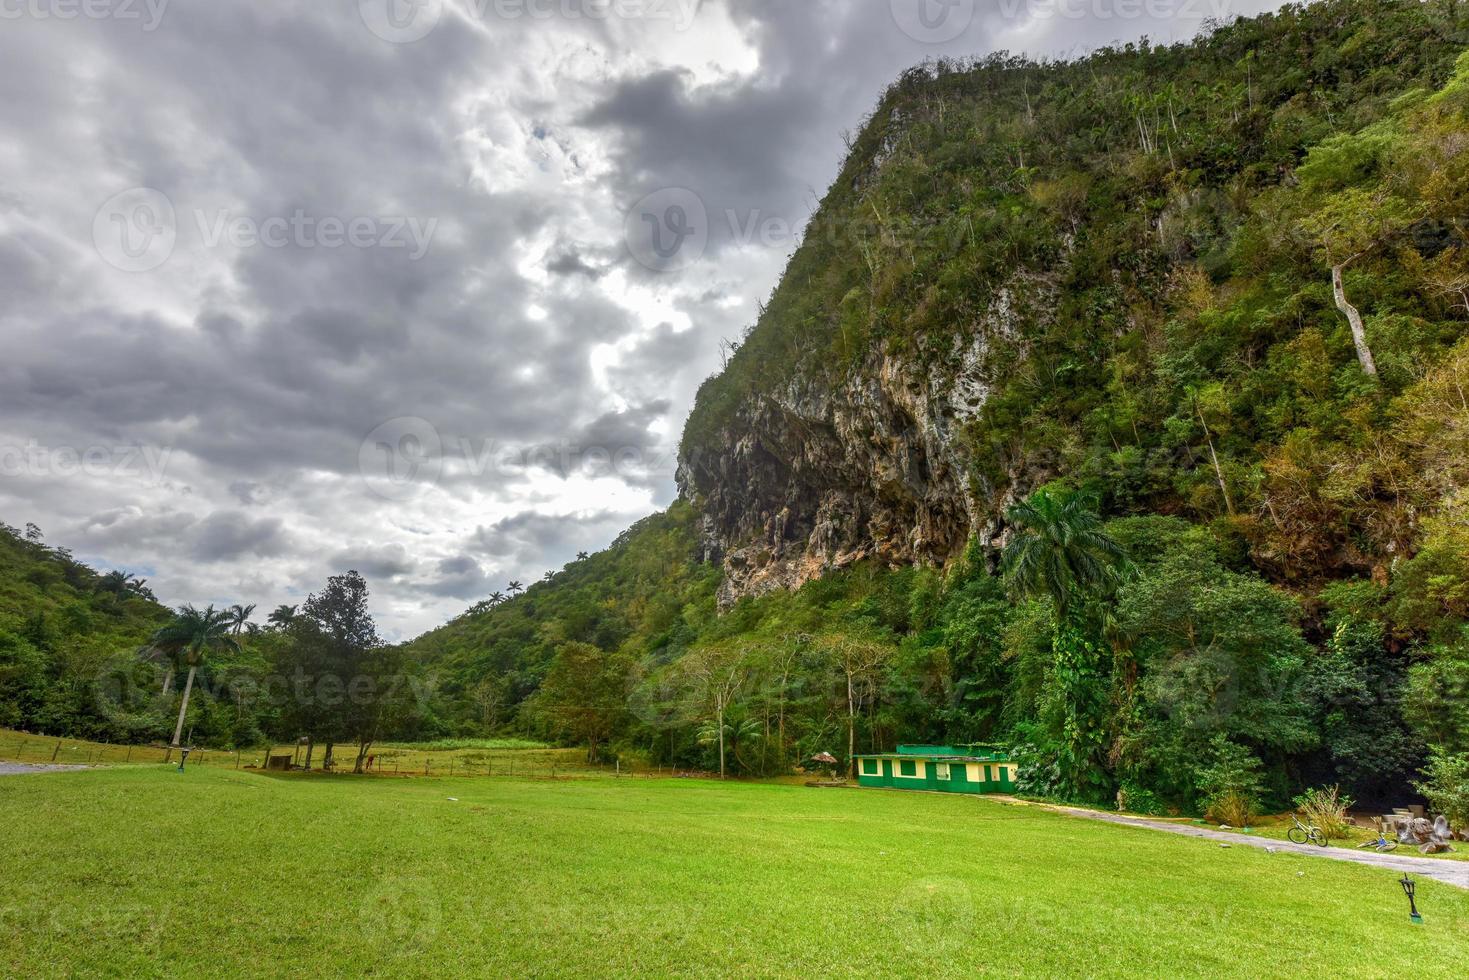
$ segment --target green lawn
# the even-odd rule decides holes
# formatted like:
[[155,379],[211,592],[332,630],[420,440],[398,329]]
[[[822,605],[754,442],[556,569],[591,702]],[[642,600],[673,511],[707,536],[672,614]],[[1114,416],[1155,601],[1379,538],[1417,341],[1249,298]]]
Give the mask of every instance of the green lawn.
[[1427,881],[1418,888],[1428,925],[1410,926],[1395,876],[1388,872],[1099,824],[976,798],[676,780],[354,779],[137,767],[0,778],[0,820],[9,829],[0,899],[0,975],[603,975],[1028,974],[1255,976],[1463,976],[1469,893]]

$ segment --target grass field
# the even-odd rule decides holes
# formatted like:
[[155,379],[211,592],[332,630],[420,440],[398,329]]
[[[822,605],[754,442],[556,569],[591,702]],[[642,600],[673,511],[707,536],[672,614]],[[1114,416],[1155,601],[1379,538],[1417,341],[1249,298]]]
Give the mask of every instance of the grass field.
[[680,780],[383,780],[138,767],[0,778],[0,820],[9,828],[0,923],[0,975],[605,975],[1024,974],[1251,976],[1463,976],[1469,893],[1427,881],[1418,889],[1428,925],[1410,926],[1395,876],[1386,872],[1103,825],[974,798]]
[[[415,744],[382,744],[371,749],[380,775],[500,776],[569,777],[607,774],[607,768],[588,766],[584,750],[557,748],[530,741],[513,739],[474,739]],[[129,746],[28,734],[0,728],[0,762],[78,765],[157,765],[167,754],[163,746]],[[296,747],[285,745],[269,749],[261,746],[238,751],[196,748],[191,753],[187,765],[234,769],[264,766],[267,753],[291,754]],[[355,759],[356,745],[337,746],[336,769],[350,772]],[[324,748],[317,746],[313,764],[320,766]],[[176,764],[178,752],[170,754]]]

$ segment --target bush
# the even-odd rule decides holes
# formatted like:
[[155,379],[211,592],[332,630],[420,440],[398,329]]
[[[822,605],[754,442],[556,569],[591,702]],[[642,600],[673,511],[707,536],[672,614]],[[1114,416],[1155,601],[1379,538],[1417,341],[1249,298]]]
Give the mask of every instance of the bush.
[[1469,829],[1469,754],[1453,755],[1434,755],[1428,768],[1426,781],[1417,784],[1417,788],[1428,798],[1434,810],[1444,815],[1455,829],[1462,830]]
[[1197,772],[1196,778],[1209,818],[1237,827],[1247,827],[1258,810],[1260,797],[1263,789],[1260,775],[1261,763],[1248,749],[1232,743],[1222,734],[1216,736],[1211,743],[1213,763]]
[[1346,839],[1350,837],[1349,827],[1351,826],[1347,813],[1353,802],[1350,798],[1342,795],[1337,785],[1325,788],[1309,790],[1295,799],[1296,806],[1307,819],[1307,823],[1318,826],[1328,839]]
[[1117,810],[1146,815],[1162,815],[1166,810],[1154,792],[1131,782],[1124,782],[1117,792]]

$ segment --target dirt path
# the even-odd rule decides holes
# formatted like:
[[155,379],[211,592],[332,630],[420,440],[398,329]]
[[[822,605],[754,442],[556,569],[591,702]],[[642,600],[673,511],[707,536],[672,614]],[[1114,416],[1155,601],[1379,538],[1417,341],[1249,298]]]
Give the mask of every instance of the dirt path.
[[1343,846],[1321,848],[1314,845],[1299,845],[1286,841],[1216,830],[1198,826],[1057,805],[1038,804],[1007,797],[992,796],[988,798],[1019,805],[1036,806],[1069,816],[1223,842],[1232,845],[1300,854],[1312,857],[1363,864],[1434,880],[1469,890],[1469,863],[1393,853],[1382,853]]
[[75,770],[89,768],[85,766],[61,765],[37,765],[9,762],[0,762],[0,776],[5,776],[38,773]]

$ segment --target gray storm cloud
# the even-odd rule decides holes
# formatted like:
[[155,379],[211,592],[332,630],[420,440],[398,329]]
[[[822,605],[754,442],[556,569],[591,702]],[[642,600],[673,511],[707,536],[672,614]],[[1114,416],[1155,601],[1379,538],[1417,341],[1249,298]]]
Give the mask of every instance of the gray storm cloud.
[[[698,383],[717,367],[720,338],[739,337],[776,281],[791,245],[743,241],[731,229],[757,215],[800,226],[840,165],[843,131],[855,128],[898,72],[926,58],[1011,48],[1046,54],[1142,35],[1188,37],[1217,5],[1156,4],[1131,17],[1101,1],[1065,9],[1017,1],[954,5],[968,19],[954,38],[919,37],[903,0],[731,0],[679,5],[677,18],[643,14],[511,16],[485,3],[446,2],[419,39],[384,39],[371,0],[185,0],[136,6],[143,17],[60,17],[61,5],[34,0],[0,23],[0,296],[0,446],[17,465],[0,474],[0,521],[39,524],[51,540],[102,566],[144,569],[164,602],[292,602],[354,563],[368,576],[382,607],[384,635],[407,636],[435,625],[511,578],[533,581],[673,498],[671,454]],[[633,261],[623,239],[625,211],[642,195],[674,186],[694,193],[710,215],[707,250],[685,269],[658,274]],[[405,417],[428,422],[441,452],[486,445],[533,460],[544,447],[634,447],[638,466],[578,459],[567,465],[421,467],[413,442],[363,446],[368,434]],[[86,454],[112,468],[60,471],[57,450]],[[130,472],[116,461],[141,446],[163,464]],[[414,248],[384,243],[394,223],[421,232]],[[363,476],[379,451],[395,493]],[[49,463],[16,454],[26,446],[50,450]]]

